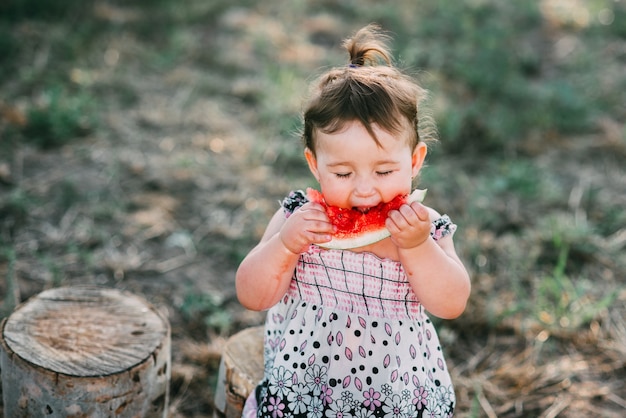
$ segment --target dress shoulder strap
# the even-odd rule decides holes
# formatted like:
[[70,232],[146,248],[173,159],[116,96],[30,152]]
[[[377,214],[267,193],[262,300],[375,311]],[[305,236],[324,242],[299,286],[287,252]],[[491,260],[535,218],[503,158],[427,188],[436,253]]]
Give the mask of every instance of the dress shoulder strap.
[[308,202],[306,194],[303,190],[293,190],[282,200],[281,205],[285,213],[285,216],[288,217],[296,210]]
[[453,234],[457,230],[457,225],[452,222],[448,215],[443,214],[440,218],[433,221],[431,229],[431,235],[435,241],[436,241],[448,235]]

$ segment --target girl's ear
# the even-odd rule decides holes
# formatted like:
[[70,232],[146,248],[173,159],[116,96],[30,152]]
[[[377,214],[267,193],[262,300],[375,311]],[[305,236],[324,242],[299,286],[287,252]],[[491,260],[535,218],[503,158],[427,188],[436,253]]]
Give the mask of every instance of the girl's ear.
[[421,169],[423,165],[425,158],[427,154],[427,147],[425,143],[419,142],[413,152],[412,157],[412,177],[416,177]]
[[317,160],[313,152],[310,148],[306,147],[304,151],[304,155],[308,164],[309,168],[311,172],[318,182],[320,178],[317,164]]

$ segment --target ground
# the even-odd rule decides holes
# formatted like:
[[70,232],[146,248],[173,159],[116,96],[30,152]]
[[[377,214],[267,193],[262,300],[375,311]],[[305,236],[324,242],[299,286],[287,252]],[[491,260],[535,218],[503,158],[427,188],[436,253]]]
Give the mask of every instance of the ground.
[[[120,27],[91,42],[90,51],[64,74],[76,87],[99,93],[103,105],[98,108],[98,128],[60,146],[44,147],[24,141],[11,144],[11,152],[0,156],[0,219],[4,253],[0,266],[3,315],[16,304],[50,287],[89,284],[124,289],[143,296],[168,316],[172,329],[172,371],[170,417],[211,417],[219,356],[225,340],[238,330],[263,323],[264,314],[243,309],[236,300],[233,277],[239,260],[259,238],[277,203],[291,188],[314,184],[305,167],[297,137],[299,107],[308,81],[304,69],[318,70],[336,57],[324,53],[350,32],[333,16],[322,13],[303,19],[303,23],[282,21],[283,15],[267,6],[215,9],[209,25],[190,23],[188,30],[169,36],[142,37],[124,25],[143,19],[138,10],[96,1],[95,16]],[[621,219],[626,202],[626,145],[622,121],[600,117],[595,133],[530,139],[523,150],[533,165],[517,177],[504,163],[499,170],[515,181],[549,181],[539,204],[512,193],[499,201],[493,189],[482,190],[481,163],[466,154],[443,156],[440,148],[426,182],[442,173],[454,173],[438,188],[429,187],[429,204],[460,220],[457,246],[472,275],[473,293],[466,313],[458,320],[437,322],[457,391],[459,417],[622,417],[626,412],[626,301],[623,251],[626,245],[625,225],[605,233],[578,227],[587,221]],[[569,262],[544,273],[561,287],[532,293],[528,287],[543,277],[519,273],[561,255]],[[24,101],[0,102],[3,127],[24,125]],[[32,52],[33,71],[44,71],[50,52],[44,44]],[[303,71],[292,73],[260,60],[259,50]],[[19,30],[26,39],[41,37],[42,26],[24,24]],[[516,300],[522,294],[533,299],[523,305]],[[160,42],[173,57],[158,53]],[[472,216],[493,221],[471,224]],[[601,206],[615,208],[611,219]],[[559,245],[560,240],[577,242],[581,245]],[[278,132],[294,142],[271,137]],[[271,73],[278,87],[263,78]],[[53,27],[49,36],[64,36]]]

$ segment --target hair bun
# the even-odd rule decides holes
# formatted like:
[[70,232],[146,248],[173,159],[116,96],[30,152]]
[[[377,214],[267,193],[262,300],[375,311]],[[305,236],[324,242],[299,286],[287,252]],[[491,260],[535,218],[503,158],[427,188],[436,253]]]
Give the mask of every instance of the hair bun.
[[343,47],[349,52],[349,66],[354,68],[367,65],[374,66],[384,64],[392,67],[392,60],[388,44],[390,40],[389,36],[382,32],[381,27],[376,24],[370,24],[356,32],[352,37],[347,39],[343,43]]

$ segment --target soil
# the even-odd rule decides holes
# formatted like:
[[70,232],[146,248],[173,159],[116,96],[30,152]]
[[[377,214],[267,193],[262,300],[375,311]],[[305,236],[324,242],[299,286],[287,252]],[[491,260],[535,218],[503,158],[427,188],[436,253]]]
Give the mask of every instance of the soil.
[[[217,368],[225,339],[241,329],[263,323],[264,314],[243,309],[237,301],[233,282],[237,263],[260,236],[278,201],[293,187],[305,188],[310,181],[296,140],[287,146],[272,140],[258,141],[268,130],[260,114],[275,98],[259,104],[263,88],[250,40],[252,27],[277,42],[293,41],[292,54],[315,51],[347,35],[339,22],[326,18],[311,19],[299,29],[316,32],[319,36],[289,38],[293,27],[283,25],[260,13],[238,10],[216,17],[216,26],[202,28],[205,45],[187,46],[179,62],[152,69],[141,61],[147,59],[142,41],[124,32],[93,44],[94,53],[76,67],[75,80],[101,92],[107,104],[100,112],[100,128],[60,147],[45,149],[24,143],[14,147],[10,156],[0,156],[0,180],[2,239],[14,252],[0,260],[0,275],[14,280],[0,281],[3,313],[9,313],[14,300],[22,301],[52,286],[93,284],[127,290],[142,296],[166,313],[172,326],[173,356],[170,417],[212,417]],[[467,312],[458,321],[441,321],[440,331],[457,391],[459,417],[622,417],[626,412],[626,333],[623,261],[583,252],[575,256],[594,266],[592,277],[603,277],[610,288],[618,289],[612,306],[602,310],[577,330],[544,330],[513,317],[494,325],[485,321],[488,299],[498,297],[504,306],[517,295],[494,278],[494,274],[506,274],[508,266],[501,266],[486,274],[466,249],[459,249],[471,269],[474,291]],[[572,208],[581,207],[576,195],[603,183],[598,192],[626,205],[624,159],[626,155],[619,123],[607,119],[598,136],[529,144],[541,167],[557,167],[564,184],[572,189]],[[527,248],[503,231],[516,230],[535,209],[517,201],[495,203],[492,210],[508,214],[508,224],[496,225],[493,231],[463,231],[458,242],[480,246],[496,266],[500,251]],[[431,202],[462,213],[467,195],[447,199],[435,190]],[[111,8],[99,11],[113,19],[135,19],[131,12]],[[473,166],[459,155],[442,162],[442,168]],[[598,245],[625,246],[624,229]],[[299,103],[289,103],[278,111],[297,115]],[[2,124],[20,124],[5,111]],[[11,103],[5,108],[20,114],[20,103]],[[280,58],[291,62],[300,58],[286,54]],[[219,45],[220,57],[211,56]],[[229,65],[238,70],[228,75]],[[318,39],[315,44],[301,39]],[[302,171],[292,168],[302,163]]]

